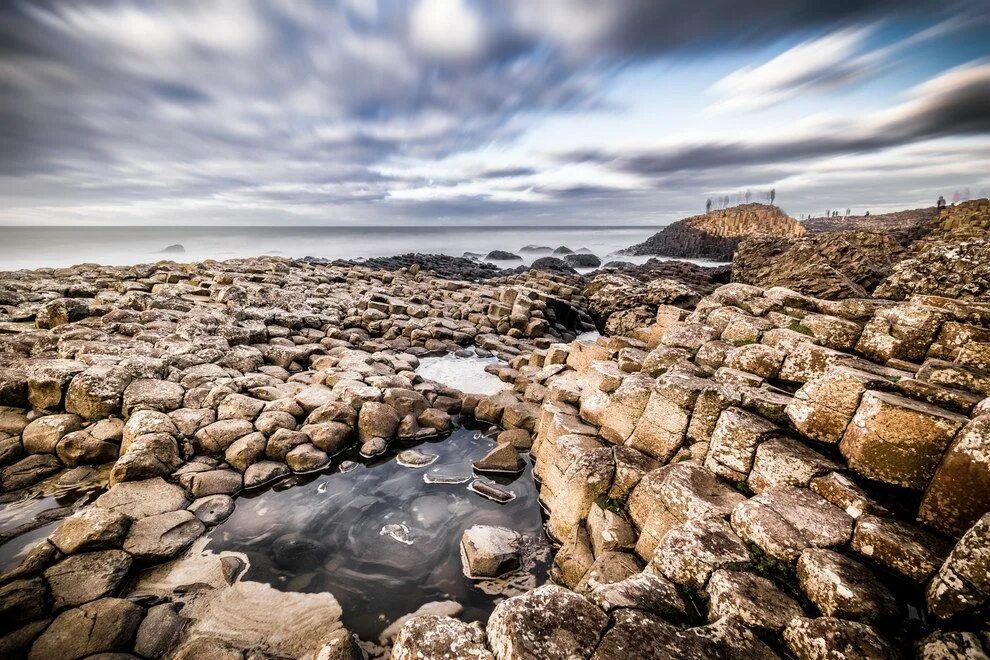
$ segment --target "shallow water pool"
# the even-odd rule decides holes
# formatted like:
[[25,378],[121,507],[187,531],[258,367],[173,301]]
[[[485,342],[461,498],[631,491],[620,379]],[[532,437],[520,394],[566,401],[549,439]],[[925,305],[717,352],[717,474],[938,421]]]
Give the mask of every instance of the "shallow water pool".
[[[545,582],[550,549],[543,533],[543,521],[529,464],[520,476],[496,480],[516,498],[501,505],[467,489],[474,476],[470,464],[494,446],[494,440],[476,428],[459,428],[448,439],[415,444],[417,451],[438,456],[434,463],[422,468],[405,467],[395,459],[398,452],[412,445],[397,444],[382,460],[360,463],[345,473],[338,469],[301,480],[297,478],[260,493],[240,496],[233,516],[212,531],[209,549],[244,552],[251,562],[244,579],[266,582],[281,590],[308,592],[330,591],[342,605],[344,624],[363,639],[375,641],[393,621],[433,601],[455,601],[463,608],[458,619],[485,621],[498,599]],[[474,524],[497,525],[511,528],[529,537],[523,569],[506,581],[479,584],[463,576],[459,548],[462,531]],[[355,461],[353,453],[341,458]]]
[[58,485],[59,475],[55,475],[28,490],[14,494],[15,499],[0,503],[0,573],[16,566],[35,545],[54,531],[64,518],[91,502],[101,493],[106,482],[96,476],[91,480],[69,486]]
[[496,376],[485,371],[485,367],[492,364],[499,364],[500,360],[494,357],[486,358],[476,356],[466,357],[459,357],[453,354],[437,357],[428,357],[420,358],[420,363],[416,371],[420,376],[467,393],[489,395],[511,387]]

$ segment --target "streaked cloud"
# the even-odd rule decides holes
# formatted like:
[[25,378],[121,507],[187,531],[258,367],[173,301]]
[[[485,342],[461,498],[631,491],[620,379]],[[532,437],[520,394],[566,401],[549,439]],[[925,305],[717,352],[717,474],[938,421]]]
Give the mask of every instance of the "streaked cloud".
[[646,175],[653,175],[690,170],[699,170],[780,163],[889,148],[933,138],[982,134],[990,134],[990,61],[981,60],[949,71],[915,88],[910,99],[889,109],[863,116],[837,117],[821,116],[789,130],[778,131],[773,137],[751,140],[723,138],[710,141],[669,145],[660,148],[620,153],[601,151],[572,152],[563,158],[567,161],[589,161],[609,165],[623,171]]
[[[987,132],[989,45],[961,47],[955,40],[990,13],[985,2],[750,0],[679,3],[650,0],[505,0],[342,0],[335,2],[224,0],[147,3],[136,0],[81,0],[72,3],[18,0],[0,8],[0,223],[307,223],[467,221],[648,222],[694,209],[697,197],[732,188],[775,185],[827,194],[799,170],[813,164],[822,182],[833,181],[829,158],[903,158],[901,150],[934,145],[941,155],[966,148],[972,167],[955,175],[977,189],[986,181],[980,140]],[[843,95],[861,85],[873,85],[889,100],[862,111],[851,96],[831,105],[829,113],[809,112],[800,101],[811,90]],[[906,70],[934,69],[893,83],[888,65],[894,55],[903,56]],[[938,67],[911,58],[919,48],[944,47]],[[891,199],[903,198],[905,187],[880,179]],[[664,109],[666,122],[641,122],[654,106]],[[929,187],[944,185],[944,176],[929,173]],[[632,71],[647,87],[623,84]],[[719,114],[706,119],[713,96]]]

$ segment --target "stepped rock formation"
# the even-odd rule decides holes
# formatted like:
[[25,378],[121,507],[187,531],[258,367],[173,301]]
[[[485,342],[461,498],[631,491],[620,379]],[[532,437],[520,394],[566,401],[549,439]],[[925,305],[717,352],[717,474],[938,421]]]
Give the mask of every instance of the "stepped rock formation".
[[660,307],[667,304],[686,308],[694,305],[701,296],[709,294],[719,285],[728,281],[729,271],[728,267],[709,268],[682,261],[663,261],[652,259],[645,264],[623,268],[620,272],[598,272],[593,275],[583,291],[587,307],[598,327],[608,334],[628,334],[643,326],[651,326]]
[[852,216],[817,217],[802,221],[809,233],[852,231],[884,232],[893,235],[902,245],[919,237],[918,230],[927,234],[929,224],[940,214],[936,206],[919,209],[912,209],[883,214]]
[[732,281],[762,286],[784,286],[805,294],[827,299],[867,297],[888,274],[905,252],[889,234],[863,231],[844,231],[814,234],[799,238],[753,237],[740,243],[732,261]]
[[986,238],[990,231],[990,199],[983,198],[964,202],[943,208],[933,222],[932,236],[938,238],[945,238],[952,236],[959,238]]
[[927,235],[912,244],[904,259],[893,267],[889,276],[876,290],[876,296],[903,299],[913,294],[936,293],[967,300],[990,301],[990,199],[979,199],[944,208],[930,223]]
[[763,235],[779,237],[799,237],[806,233],[805,227],[776,207],[757,203],[750,203],[683,219],[670,225],[644,242],[626,249],[624,253],[634,255],[653,255],[674,257],[707,259],[717,261],[730,261],[737,245],[745,237]]
[[[625,335],[561,344],[516,357],[498,376],[513,386],[519,405],[540,400],[531,455],[550,534],[561,543],[550,573],[554,584],[502,602],[487,622],[487,646],[496,658],[582,657],[575,644],[595,651],[591,658],[695,657],[798,658],[986,657],[985,616],[990,598],[990,380],[985,361],[990,331],[990,305],[919,295],[905,302],[870,300],[831,302],[784,289],[734,283],[718,288],[689,310],[665,307],[663,329],[651,344]],[[508,429],[517,424],[512,395],[504,391],[477,404]],[[422,647],[427,633],[411,622],[397,652]],[[904,613],[915,608],[924,614],[908,621]],[[691,614],[692,603],[700,604],[700,617]]]
[[990,301],[990,239],[958,240],[922,240],[914,247],[910,256],[894,265],[889,276],[874,290],[875,296],[901,300],[915,294],[941,293],[965,300]]

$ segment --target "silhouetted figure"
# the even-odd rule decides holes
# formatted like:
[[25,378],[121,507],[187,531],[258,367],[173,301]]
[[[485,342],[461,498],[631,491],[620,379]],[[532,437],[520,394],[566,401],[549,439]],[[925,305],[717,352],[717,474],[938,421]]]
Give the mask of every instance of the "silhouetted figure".
[[938,198],[937,203],[937,207],[939,210],[944,209],[946,205],[946,201],[944,197],[940,195]]
[[865,216],[868,217],[870,216],[870,212],[868,209],[865,213]]
[[747,204],[750,203],[751,199],[751,191],[747,190],[745,193],[745,201]]
[[712,199],[708,198],[706,202],[706,214],[710,213],[712,206]]
[[774,188],[772,188],[770,192],[770,205],[772,206],[774,205],[776,193]]

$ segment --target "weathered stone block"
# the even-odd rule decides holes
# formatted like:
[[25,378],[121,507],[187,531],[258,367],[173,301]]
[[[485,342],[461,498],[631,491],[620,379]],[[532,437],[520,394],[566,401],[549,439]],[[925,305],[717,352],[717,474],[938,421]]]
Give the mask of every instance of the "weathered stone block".
[[869,389],[880,390],[889,388],[889,382],[879,376],[846,366],[834,366],[823,374],[805,383],[796,393],[786,409],[786,414],[796,429],[805,436],[825,443],[836,444],[841,440],[858,407],[863,393]]
[[625,444],[665,463],[684,442],[690,418],[690,412],[678,405],[654,387],[648,402],[632,433]]
[[785,357],[783,352],[773,347],[761,344],[749,344],[731,350],[726,357],[724,366],[753,374],[763,378],[773,379],[778,376]]
[[894,358],[916,361],[923,359],[947,316],[942,310],[922,305],[902,304],[877,310],[875,316],[867,322],[856,346],[856,351],[874,360],[882,363]]
[[919,583],[926,581],[938,568],[948,555],[950,547],[945,541],[915,526],[895,520],[868,515],[863,515],[858,519],[850,546],[854,551],[891,570]]
[[710,440],[709,451],[705,461],[706,467],[724,478],[735,481],[745,480],[752,466],[757,447],[780,432],[776,426],[763,418],[738,408],[729,408],[721,413]]
[[608,441],[618,445],[624,444],[633,432],[644,411],[651,396],[655,379],[642,374],[634,374],[626,377],[612,395],[602,415],[601,434]]
[[891,484],[919,490],[927,487],[946,448],[966,421],[965,417],[922,403],[891,394],[869,391],[863,395],[859,407],[840,444],[840,449],[851,468],[868,477]]
[[800,606],[795,600],[778,589],[770,580],[751,573],[719,569],[712,574],[707,586],[709,600],[708,613],[708,620],[713,622],[726,617],[736,618],[748,626],[776,631],[782,630],[793,618],[802,616],[803,612]]
[[785,486],[808,486],[813,478],[841,468],[838,464],[808,447],[802,443],[790,438],[775,438],[759,445],[756,452],[752,469],[747,480],[748,485],[754,492],[759,493]]
[[800,324],[809,330],[820,345],[843,351],[851,351],[855,345],[862,331],[862,327],[853,321],[823,314],[811,313],[806,315],[801,319]]
[[990,600],[990,513],[985,515],[964,534],[949,555],[928,587],[926,597],[929,610],[940,618],[946,618],[985,606]]
[[918,513],[919,519],[935,528],[954,535],[962,534],[990,509],[990,415],[983,415],[971,421],[963,428],[944,455],[926,492]]
[[745,540],[756,545],[769,555],[787,561],[794,561],[806,547],[825,548],[841,546],[849,541],[853,530],[853,520],[845,513],[808,489],[792,487],[768,491],[740,504],[733,510],[731,518],[733,529]]
[[523,595],[506,599],[497,605],[487,623],[487,634],[489,646],[500,660],[531,658],[563,659],[588,656],[597,645],[609,621],[602,611],[580,595],[553,585],[545,585]]
[[848,660],[895,660],[901,656],[873,627],[866,624],[828,617],[812,618],[800,617],[791,621],[784,631],[783,636],[789,648],[799,660],[829,660],[841,658]]
[[803,551],[797,563],[797,574],[802,590],[824,615],[869,622],[889,618],[897,613],[897,605],[893,595],[867,567],[832,550],[814,548]]
[[707,470],[699,466],[686,463],[677,463],[652,471],[637,487],[630,498],[628,508],[634,522],[640,529],[640,536],[636,544],[636,553],[645,560],[651,559],[656,548],[672,528],[692,519],[710,517],[727,517],[738,503],[745,501],[745,496],[721,482]]
[[735,534],[727,522],[721,518],[702,518],[691,520],[670,530],[663,538],[652,558],[650,569],[663,575],[677,584],[700,589],[704,588],[713,572],[720,568],[743,568],[750,560],[750,555],[743,540]]

